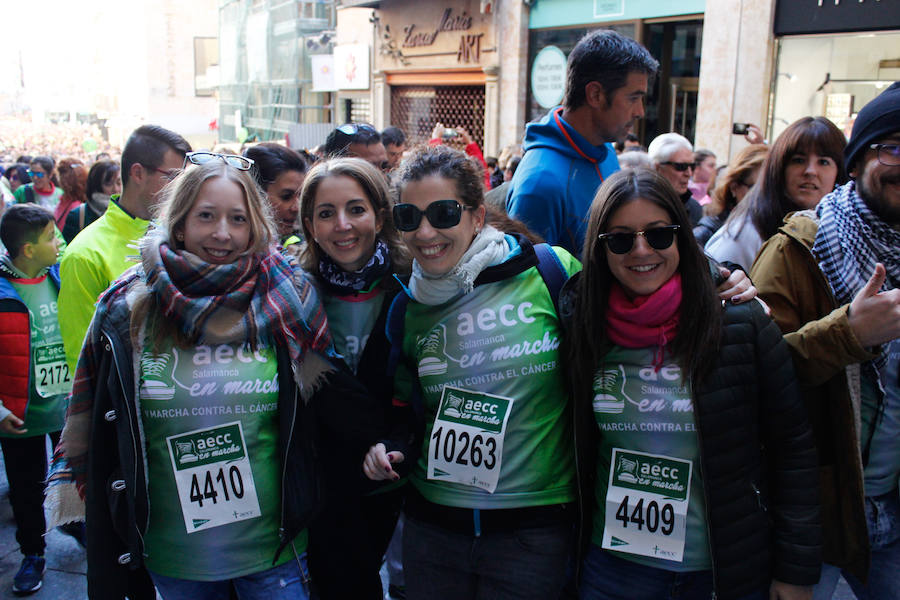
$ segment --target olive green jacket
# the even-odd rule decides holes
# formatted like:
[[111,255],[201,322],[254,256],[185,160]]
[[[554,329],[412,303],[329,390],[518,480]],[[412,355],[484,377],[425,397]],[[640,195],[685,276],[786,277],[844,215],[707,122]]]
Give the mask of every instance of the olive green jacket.
[[870,554],[864,506],[863,470],[860,447],[860,363],[878,356],[860,345],[849,324],[849,305],[838,305],[812,251],[818,224],[814,211],[804,211],[788,215],[778,233],[764,244],[749,274],[763,300],[770,306],[774,321],[778,324],[791,351],[814,433],[819,457],[825,563],[845,568],[864,581],[869,570]]

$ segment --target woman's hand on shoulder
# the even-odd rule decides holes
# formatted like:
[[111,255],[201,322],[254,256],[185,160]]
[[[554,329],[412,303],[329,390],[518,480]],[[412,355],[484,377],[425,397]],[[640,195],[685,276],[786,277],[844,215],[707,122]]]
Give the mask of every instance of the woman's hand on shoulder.
[[746,273],[740,270],[731,271],[723,266],[719,266],[718,268],[724,280],[716,289],[720,299],[724,301],[730,301],[734,304],[739,304],[753,299],[758,295],[758,291],[752,283]]
[[362,470],[369,479],[374,481],[385,480],[399,480],[400,476],[392,469],[392,464],[398,464],[403,462],[405,458],[403,453],[397,451],[387,452],[384,443],[377,443],[370,448],[364,459]]
[[769,600],[812,600],[812,586],[800,586],[786,583],[776,580],[772,580],[769,593]]

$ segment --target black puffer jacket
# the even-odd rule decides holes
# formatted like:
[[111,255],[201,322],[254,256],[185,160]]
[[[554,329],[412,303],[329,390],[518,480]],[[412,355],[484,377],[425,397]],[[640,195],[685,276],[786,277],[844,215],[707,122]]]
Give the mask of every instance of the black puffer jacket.
[[[766,589],[772,579],[796,585],[813,585],[819,580],[821,561],[821,533],[815,447],[788,350],[779,330],[756,301],[740,305],[726,304],[723,316],[723,329],[717,364],[694,392],[694,416],[698,431],[716,595],[720,600],[728,600]],[[573,395],[581,510],[579,551],[584,552],[590,542],[598,437],[590,390],[576,390]],[[566,283],[559,308],[564,322],[570,327],[575,303],[574,286],[575,276]]]

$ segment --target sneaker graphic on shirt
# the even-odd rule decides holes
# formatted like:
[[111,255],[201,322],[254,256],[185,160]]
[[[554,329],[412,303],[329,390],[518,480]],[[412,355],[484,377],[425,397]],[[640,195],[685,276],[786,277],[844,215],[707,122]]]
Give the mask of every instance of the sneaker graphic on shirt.
[[418,368],[419,378],[434,375],[441,375],[447,372],[448,367],[448,363],[445,359],[446,355],[445,351],[446,347],[446,329],[442,323],[430,331],[428,335],[418,340],[417,345],[417,350],[420,355],[426,355],[419,361]]
[[626,400],[632,401],[625,393],[626,376],[622,365],[618,365],[616,368],[605,370],[596,375],[593,382],[593,388],[595,393],[593,401],[593,409],[595,413],[616,414],[623,413]]
[[185,441],[175,441],[175,446],[176,462],[180,465],[198,461],[199,459],[193,440],[187,440]]
[[141,356],[141,377],[140,394],[142,398],[153,400],[171,400],[175,394],[175,388],[171,383],[175,367],[170,377],[167,372],[173,357],[171,353],[153,354],[144,351]]
[[636,474],[638,465],[637,461],[629,459],[622,455],[619,455],[617,463],[615,467],[615,472],[614,481],[622,480],[631,483],[636,483],[637,479]]

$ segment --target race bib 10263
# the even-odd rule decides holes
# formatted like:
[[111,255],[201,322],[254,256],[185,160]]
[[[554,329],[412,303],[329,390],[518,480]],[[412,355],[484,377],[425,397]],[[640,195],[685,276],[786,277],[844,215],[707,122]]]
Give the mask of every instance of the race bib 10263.
[[427,477],[432,480],[458,483],[478,488],[493,493],[497,487],[502,460],[503,445],[508,420],[513,404],[513,399],[452,387],[445,385],[432,430],[429,444]]

